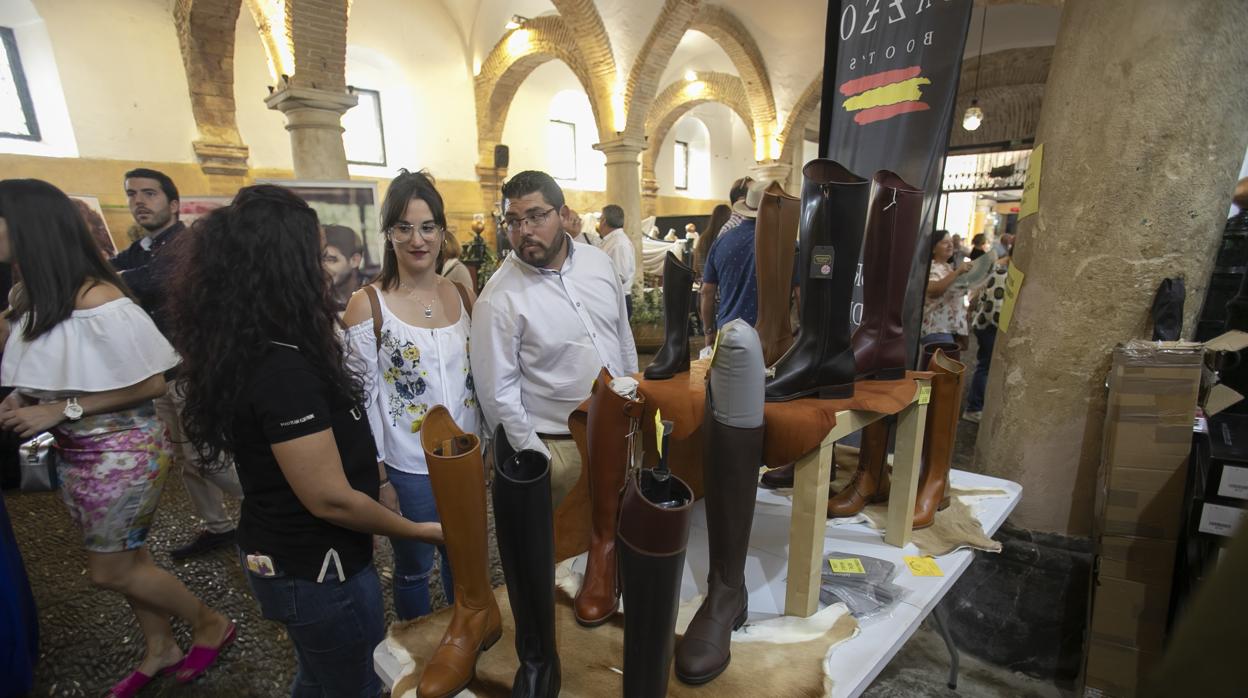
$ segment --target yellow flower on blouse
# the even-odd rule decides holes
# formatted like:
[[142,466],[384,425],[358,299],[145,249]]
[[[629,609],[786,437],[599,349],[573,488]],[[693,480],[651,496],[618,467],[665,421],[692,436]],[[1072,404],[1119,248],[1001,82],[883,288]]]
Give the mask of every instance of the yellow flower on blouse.
[[417,362],[420,360],[420,351],[418,347],[414,346],[410,346],[403,349],[402,354],[403,358],[408,361]]

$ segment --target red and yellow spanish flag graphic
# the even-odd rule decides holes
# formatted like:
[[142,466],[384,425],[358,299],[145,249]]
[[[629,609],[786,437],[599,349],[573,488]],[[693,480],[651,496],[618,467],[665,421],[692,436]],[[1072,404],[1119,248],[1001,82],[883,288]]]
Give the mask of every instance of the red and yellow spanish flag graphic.
[[855,112],[854,120],[859,126],[892,118],[905,113],[927,110],[931,107],[922,100],[921,86],[931,84],[931,79],[920,77],[921,66],[915,66],[906,68],[889,70],[846,81],[839,87],[839,91],[848,98],[842,105],[847,112]]

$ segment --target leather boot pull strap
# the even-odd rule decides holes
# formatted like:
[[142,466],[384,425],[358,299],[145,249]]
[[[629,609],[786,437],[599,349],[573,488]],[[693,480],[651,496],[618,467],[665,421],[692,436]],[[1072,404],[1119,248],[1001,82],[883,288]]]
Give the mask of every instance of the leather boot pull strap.
[[882,210],[886,211],[896,205],[897,201],[897,190],[893,188],[892,193],[892,198],[891,202],[882,209]]

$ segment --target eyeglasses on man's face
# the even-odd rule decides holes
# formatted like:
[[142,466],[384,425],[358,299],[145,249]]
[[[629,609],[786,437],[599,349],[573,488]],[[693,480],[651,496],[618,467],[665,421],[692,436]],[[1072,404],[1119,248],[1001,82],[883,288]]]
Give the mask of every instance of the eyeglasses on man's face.
[[504,223],[511,232],[516,233],[522,232],[526,226],[532,227],[536,227],[545,223],[550,215],[558,209],[553,207],[543,212],[533,212],[521,217],[515,217],[509,216],[504,219]]
[[392,242],[397,242],[401,243],[410,241],[417,231],[424,240],[429,241],[435,239],[438,234],[443,231],[443,227],[433,222],[427,222],[417,226],[405,222],[393,225],[387,230],[387,234]]

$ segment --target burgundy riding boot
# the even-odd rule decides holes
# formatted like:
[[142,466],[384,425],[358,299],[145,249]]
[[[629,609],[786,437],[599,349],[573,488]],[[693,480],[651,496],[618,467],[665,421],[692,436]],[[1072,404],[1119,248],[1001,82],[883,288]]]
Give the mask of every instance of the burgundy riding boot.
[[863,320],[851,338],[857,379],[894,380],[904,378],[906,367],[906,346],[903,321],[903,310],[911,267],[919,234],[924,194],[923,190],[912,187],[893,172],[881,169],[873,177],[874,185],[867,218],[865,249],[863,256]]

